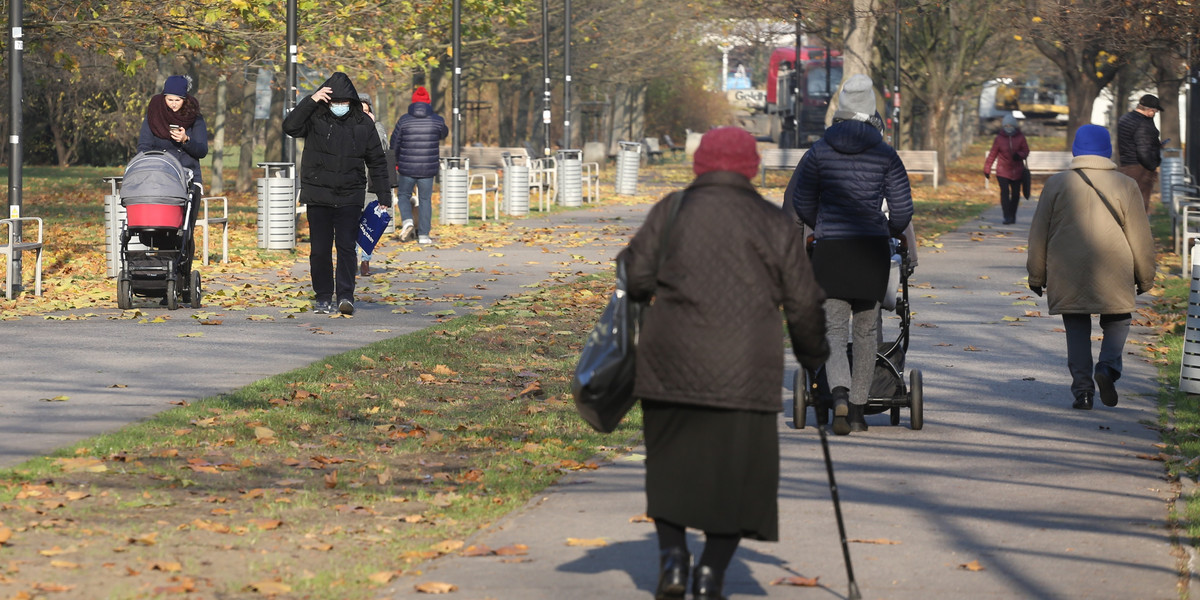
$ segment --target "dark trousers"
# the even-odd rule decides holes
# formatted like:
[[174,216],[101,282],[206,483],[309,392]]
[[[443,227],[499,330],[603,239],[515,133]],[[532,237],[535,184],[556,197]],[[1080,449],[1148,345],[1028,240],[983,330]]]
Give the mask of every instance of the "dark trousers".
[[1118,167],[1118,171],[1130,177],[1136,181],[1142,196],[1143,203],[1148,216],[1150,214],[1151,202],[1151,195],[1157,177],[1156,172],[1148,169],[1139,164],[1127,165]]
[[[309,204],[307,210],[307,216],[310,232],[310,272],[316,300],[320,302],[331,301],[334,296],[336,280],[336,300],[353,300],[354,294],[357,262],[356,247],[358,227],[362,211],[361,205],[325,206]],[[335,277],[332,254],[335,244],[337,256]]]
[[[1091,314],[1062,314],[1064,328],[1066,332],[1068,368],[1072,377],[1071,389],[1074,394],[1094,392],[1092,348],[1091,341]],[[1106,365],[1114,375],[1114,379],[1119,378],[1123,366],[1122,357],[1131,322],[1131,313],[1101,314],[1099,319],[1102,332],[1101,348],[1096,365]]]
[[1015,222],[1017,209],[1020,199],[1020,191],[1021,179],[1010,179],[997,175],[997,179],[1000,189],[1000,200],[1004,222]]

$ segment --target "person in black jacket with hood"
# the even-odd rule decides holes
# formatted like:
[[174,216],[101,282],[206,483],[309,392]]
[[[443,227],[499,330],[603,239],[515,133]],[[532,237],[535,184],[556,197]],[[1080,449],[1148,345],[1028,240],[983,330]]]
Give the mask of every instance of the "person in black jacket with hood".
[[[856,74],[845,81],[839,96],[839,108],[834,115],[833,123],[800,161],[784,195],[800,218],[813,232],[812,267],[816,279],[827,295],[825,308],[827,339],[833,351],[825,366],[834,406],[833,430],[838,436],[868,429],[863,415],[874,370],[880,305],[887,291],[891,254],[890,237],[902,237],[913,215],[910,186],[904,165],[894,149],[883,141],[872,81],[866,75]],[[849,364],[845,351],[851,323],[853,328],[853,365]]]
[[433,183],[439,171],[439,142],[448,136],[449,130],[443,118],[433,112],[428,91],[422,86],[418,86],[412,96],[412,101],[406,113],[399,118],[393,130],[390,143],[399,176],[398,193],[402,223],[399,236],[401,241],[407,241],[414,233],[412,207],[407,200],[412,197],[414,185],[417,191],[419,216],[415,230],[419,244],[429,244],[432,218],[431,202]]
[[[305,139],[300,172],[301,189],[300,202],[306,204],[310,233],[310,268],[315,298],[315,314],[333,313],[336,291],[337,311],[351,316],[355,309],[353,302],[357,267],[356,242],[369,173],[372,190],[389,190],[389,180],[386,154],[372,119],[363,113],[358,93],[346,73],[336,72],[312,94],[302,100],[284,119],[283,131],[290,136]],[[337,251],[337,273],[335,278],[331,253],[335,243]],[[390,194],[379,193],[380,203],[390,207]]]

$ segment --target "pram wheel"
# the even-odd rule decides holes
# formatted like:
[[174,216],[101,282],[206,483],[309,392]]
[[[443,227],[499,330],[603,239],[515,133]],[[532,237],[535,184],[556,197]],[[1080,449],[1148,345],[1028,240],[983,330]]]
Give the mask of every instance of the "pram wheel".
[[796,370],[793,382],[793,429],[802,429],[806,427],[807,411],[807,407],[811,402],[811,387],[808,380],[805,369],[802,367]]
[[179,300],[178,296],[177,283],[175,279],[171,279],[166,282],[165,296],[166,304],[168,310],[177,310],[179,306]]
[[920,370],[913,370],[910,374],[910,428],[913,430],[920,430],[923,426],[923,402],[922,375]]
[[201,295],[202,297],[201,276],[198,270],[192,270],[190,277],[190,283],[188,289],[185,294],[185,298],[189,301],[191,307],[197,309],[201,307]]
[[128,278],[125,271],[121,270],[118,275],[117,302],[118,309],[127,310],[132,308],[132,293],[131,282]]

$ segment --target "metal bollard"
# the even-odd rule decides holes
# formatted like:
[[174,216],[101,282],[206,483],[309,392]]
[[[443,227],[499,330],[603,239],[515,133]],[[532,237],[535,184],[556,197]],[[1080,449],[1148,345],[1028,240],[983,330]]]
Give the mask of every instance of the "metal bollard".
[[281,250],[288,250],[296,248],[296,232],[297,210],[295,190],[296,182],[294,164],[265,162],[257,165],[265,170],[265,177],[257,179],[257,247],[262,249]]
[[560,205],[566,207],[578,207],[582,205],[582,151],[575,149],[566,149],[557,151],[558,171],[558,181],[561,191],[559,198]]
[[468,191],[469,175],[469,159],[460,157],[449,157],[442,160],[441,175],[442,179],[441,194],[440,225],[464,225],[468,223],[469,217]]
[[620,150],[617,155],[615,193],[621,195],[635,195],[637,191],[638,172],[640,167],[642,145],[637,142],[627,142],[623,141],[619,143]]

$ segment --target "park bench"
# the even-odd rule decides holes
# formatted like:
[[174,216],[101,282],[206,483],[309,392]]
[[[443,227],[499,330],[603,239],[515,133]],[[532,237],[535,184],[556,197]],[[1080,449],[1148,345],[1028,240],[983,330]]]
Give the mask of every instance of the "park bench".
[[[42,296],[43,223],[41,218],[34,217],[0,219],[0,228],[6,228],[5,244],[0,245],[0,254],[5,254],[6,274],[5,295],[6,299],[12,300],[13,282],[15,271],[15,264],[20,258],[22,252],[31,251],[36,253],[35,281],[36,283],[35,292],[37,296]],[[36,222],[37,226],[37,236],[36,241],[26,241],[27,230],[26,225],[31,225]],[[21,229],[22,237],[20,242],[15,241],[18,225]]]
[[938,186],[938,159],[936,151],[926,150],[898,150],[897,153],[901,159],[909,175],[918,174],[932,176],[933,184],[935,190]]
[[794,170],[807,150],[803,149],[767,148],[762,151],[760,157],[761,185],[765,186],[765,178],[767,170],[786,170],[790,171]]
[[674,142],[669,134],[663,134],[663,140],[667,149],[671,152],[673,160],[677,155],[678,153],[684,151],[684,146],[674,143]]
[[[223,196],[201,198],[201,216],[196,221],[196,227],[203,229],[202,240],[202,265],[209,265],[209,227],[218,225],[222,227],[222,253],[221,263],[228,263],[228,198]],[[214,211],[210,216],[210,204],[220,201],[221,207],[220,216]]]
[[647,158],[647,162],[661,162],[663,157],[663,151],[660,146],[658,138],[647,137],[642,140],[644,151]]

